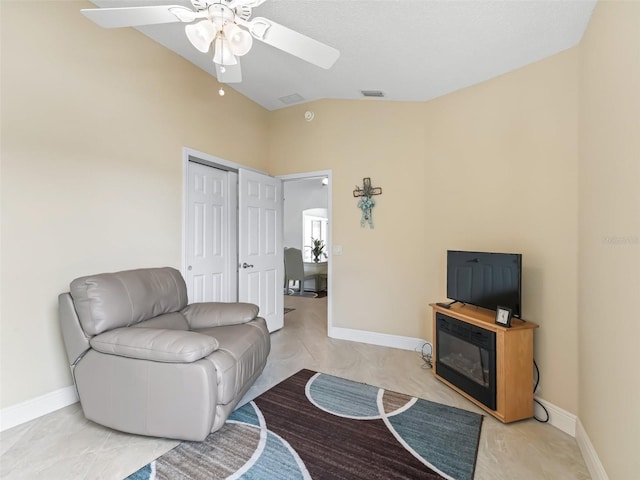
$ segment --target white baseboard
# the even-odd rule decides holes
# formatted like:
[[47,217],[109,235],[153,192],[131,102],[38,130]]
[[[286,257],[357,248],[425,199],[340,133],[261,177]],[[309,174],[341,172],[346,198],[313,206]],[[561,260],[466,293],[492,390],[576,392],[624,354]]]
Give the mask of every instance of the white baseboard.
[[367,331],[336,327],[331,327],[327,335],[331,338],[351,341],[406,350],[416,351],[420,351],[424,344],[428,344],[428,349],[426,353],[431,353],[432,347],[430,343],[422,339],[417,338],[400,336]]
[[[420,351],[425,344],[428,345],[426,354],[433,352],[431,343],[421,339],[352,329],[333,327],[329,331],[329,337],[338,339],[358,342],[413,351]],[[575,415],[543,399],[536,397],[537,400],[545,407],[549,415],[549,424],[570,435],[576,438],[576,426],[578,419]],[[545,414],[540,407],[536,404],[535,411],[537,418],[544,418]]]
[[78,398],[76,390],[74,386],[69,386],[32,399],[19,404],[4,408],[0,410],[0,432],[27,422],[72,404],[77,402]]
[[[540,398],[536,398],[547,410],[549,414],[549,423],[555,427],[575,438],[580,450],[592,480],[610,480],[583,426],[578,417]],[[536,415],[540,418],[544,418],[544,412],[536,405]]]
[[578,418],[575,438],[583,457],[588,470],[591,476],[592,480],[608,480],[609,478],[598,456],[596,451],[579,419]]
[[[576,428],[577,416],[553,404],[538,397],[534,398],[541,403],[546,409],[549,415],[549,424],[574,437],[576,437]],[[535,413],[536,417],[543,419],[545,415],[543,410],[537,405],[535,405]]]

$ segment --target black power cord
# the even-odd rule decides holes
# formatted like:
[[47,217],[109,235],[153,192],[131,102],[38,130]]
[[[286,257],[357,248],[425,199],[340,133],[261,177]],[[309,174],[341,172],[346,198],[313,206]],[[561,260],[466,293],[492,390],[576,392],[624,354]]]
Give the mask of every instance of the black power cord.
[[[432,367],[432,348],[430,344],[425,342],[422,346],[420,351],[419,353],[424,363],[422,367],[426,369],[426,368],[431,369]],[[429,353],[425,353],[425,349],[426,345],[430,347],[430,351]]]
[[[422,346],[419,353],[424,363],[422,367],[432,369],[432,348],[430,344],[425,342]],[[548,423],[550,419],[548,411],[543,404],[534,398],[534,402],[538,404],[542,409],[545,412],[546,418],[542,419],[534,415],[534,419],[541,423]],[[539,384],[540,378],[540,373],[537,364],[534,359],[535,377],[535,382],[533,390],[534,395],[537,390]],[[425,353],[425,347],[431,347],[429,353]]]
[[[544,410],[546,417],[545,419],[541,419],[534,415],[534,419],[542,423],[548,423],[550,418],[549,413],[542,403],[538,401],[538,400],[534,398],[534,402],[536,403]],[[536,374],[535,382],[533,391],[534,395],[538,387],[540,378],[540,373],[537,364],[534,359],[534,366]]]

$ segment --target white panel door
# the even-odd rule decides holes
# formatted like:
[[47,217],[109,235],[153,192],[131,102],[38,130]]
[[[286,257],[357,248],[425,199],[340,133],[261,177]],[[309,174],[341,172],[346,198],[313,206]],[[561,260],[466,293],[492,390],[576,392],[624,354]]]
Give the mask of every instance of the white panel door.
[[186,234],[186,283],[190,303],[219,301],[224,302],[236,301],[237,295],[237,243],[236,238],[237,174],[192,162],[188,162],[187,171],[188,176]]
[[260,308],[260,316],[265,317],[270,332],[283,328],[284,315],[283,298],[284,269],[282,231],[282,214],[283,208],[281,180],[251,171],[239,169],[239,193],[238,236],[239,250],[238,295],[239,301],[257,304]]

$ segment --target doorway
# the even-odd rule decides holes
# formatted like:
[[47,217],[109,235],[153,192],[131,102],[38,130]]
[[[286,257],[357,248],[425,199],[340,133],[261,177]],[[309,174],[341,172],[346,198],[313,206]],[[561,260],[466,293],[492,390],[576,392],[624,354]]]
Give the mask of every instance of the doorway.
[[[327,296],[327,330],[331,332],[333,304],[332,285],[332,210],[331,206],[332,190],[332,170],[324,170],[279,176],[283,183],[284,198],[283,241],[284,247],[291,247],[299,249],[303,252],[303,258],[309,268],[311,275],[316,271],[322,270],[322,282],[318,288],[317,278],[306,282],[307,289],[312,290],[323,289]],[[319,263],[314,265],[313,256],[311,252],[312,239],[321,239],[325,247]],[[308,224],[305,229],[305,220]]]

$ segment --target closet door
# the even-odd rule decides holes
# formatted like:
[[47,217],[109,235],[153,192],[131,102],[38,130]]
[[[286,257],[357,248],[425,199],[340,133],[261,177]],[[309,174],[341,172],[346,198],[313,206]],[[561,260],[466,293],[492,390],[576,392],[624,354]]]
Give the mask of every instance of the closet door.
[[237,174],[197,163],[189,162],[188,167],[186,226],[186,266],[185,279],[190,303],[219,301],[224,302],[237,301],[237,221],[236,217],[237,205]]
[[282,215],[283,209],[282,180],[244,169],[239,169],[238,206],[238,243],[239,247],[238,294],[239,301],[257,304],[260,308],[260,316],[265,317],[270,332],[282,328],[284,316],[283,297],[284,267],[282,233]]

